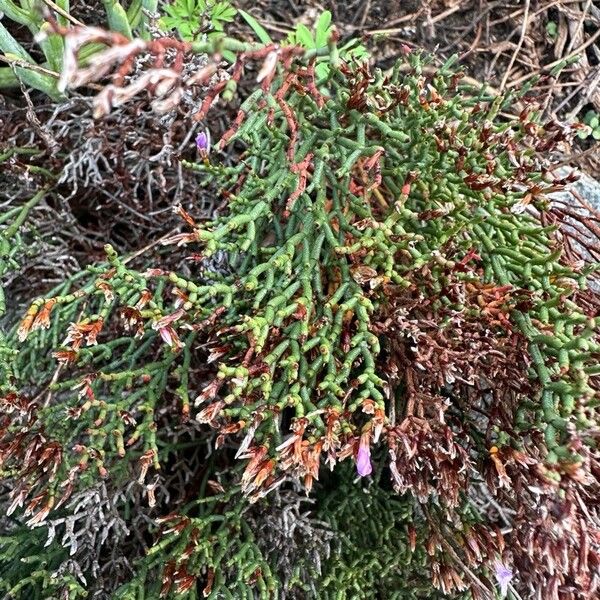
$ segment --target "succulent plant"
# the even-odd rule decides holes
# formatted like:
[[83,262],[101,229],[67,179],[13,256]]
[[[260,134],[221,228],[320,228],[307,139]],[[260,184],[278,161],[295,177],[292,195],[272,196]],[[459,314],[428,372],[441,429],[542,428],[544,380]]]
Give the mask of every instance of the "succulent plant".
[[[200,220],[176,205],[184,228],[160,240],[166,251],[136,253],[139,268],[107,244],[106,258],[35,301],[4,343],[18,350],[11,389],[2,400],[0,451],[3,475],[10,483],[10,514],[22,507],[29,526],[41,525],[74,497],[107,478],[117,490],[136,478],[157,518],[144,531],[153,544],[114,594],[114,598],[199,597],[381,598],[486,597],[512,589],[541,598],[592,598],[599,584],[597,421],[598,297],[588,286],[597,268],[581,255],[577,229],[560,227],[568,212],[548,197],[573,179],[552,176],[552,151],[574,133],[561,123],[539,123],[532,98],[522,95],[523,112],[510,119],[501,114],[513,99],[466,92],[452,59],[436,69],[425,55],[410,51],[387,73],[340,53],[334,29],[325,45],[311,48],[267,42],[248,43],[220,35],[192,43],[164,37],[144,40],[88,28],[62,29],[66,52],[59,90],[113,77],[94,100],[97,119],[149,90],[154,111],[169,114],[201,86],[203,98],[193,118],[204,120],[218,97],[233,102],[245,71],[257,64],[256,89],[243,99],[230,126],[213,145],[206,130],[195,139],[200,159],[182,163],[219,196],[220,208],[214,217]],[[328,533],[326,545],[294,549],[298,564],[289,580],[289,560],[277,562],[258,523],[269,521],[269,499],[301,487],[319,500],[314,515]],[[186,447],[195,459],[173,502],[163,472],[185,461]],[[93,40],[107,45],[82,68],[77,54]],[[184,68],[190,54],[207,54],[208,60],[194,72]],[[481,504],[482,488],[502,513],[494,515]],[[223,51],[235,55],[232,69],[222,70]],[[226,148],[236,149],[238,161],[221,160]],[[140,55],[146,68],[133,70]],[[309,567],[317,552],[320,567]]]

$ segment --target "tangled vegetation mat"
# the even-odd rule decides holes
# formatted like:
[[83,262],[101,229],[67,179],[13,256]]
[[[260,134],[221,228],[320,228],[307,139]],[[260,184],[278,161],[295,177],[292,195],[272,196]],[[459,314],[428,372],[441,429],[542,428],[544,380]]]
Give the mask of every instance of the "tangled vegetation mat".
[[436,2],[399,4],[366,0],[318,5],[283,0],[251,3],[206,0],[69,2],[0,0],[0,326],[0,598],[11,599],[432,599],[437,598],[590,599],[600,594],[598,249],[600,219],[574,165],[597,176],[599,10],[590,2]]

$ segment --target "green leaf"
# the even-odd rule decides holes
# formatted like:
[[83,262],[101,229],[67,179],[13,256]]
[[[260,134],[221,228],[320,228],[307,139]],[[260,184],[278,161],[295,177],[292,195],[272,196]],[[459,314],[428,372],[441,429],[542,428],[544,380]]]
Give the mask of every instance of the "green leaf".
[[62,62],[64,51],[64,42],[62,37],[52,32],[51,24],[44,22],[39,30],[47,35],[39,43],[43,51],[50,68],[55,71],[60,71],[62,67]]
[[13,71],[10,67],[4,67],[0,69],[0,89],[16,87],[20,86],[19,85],[19,80],[16,76]]
[[216,4],[211,10],[210,8],[211,21],[229,22],[233,21],[237,13],[237,11],[229,2],[225,1],[221,1]]
[[34,15],[23,9],[10,0],[0,0],[0,13],[4,13],[8,18],[22,25],[31,27],[31,26],[35,25]]
[[549,21],[546,25],[546,31],[549,37],[554,40],[557,37],[558,33],[558,27],[557,23],[553,21]]
[[130,39],[133,37],[131,29],[126,12],[122,5],[116,0],[103,0],[103,2],[110,30],[120,33]]
[[368,50],[356,39],[352,39],[340,48],[340,56],[345,59],[349,59],[360,60],[366,59],[370,57]]
[[580,54],[578,54],[568,59],[564,59],[551,70],[550,73],[551,76],[556,77],[562,70],[571,65],[580,61]]
[[224,24],[233,21],[237,11],[228,1],[223,1],[218,3],[213,7],[209,9],[210,15],[211,25],[213,29],[220,32],[223,31]]
[[232,51],[228,50],[222,50],[221,54],[224,59],[230,63],[235,63],[237,56]]
[[0,50],[1,50],[8,55],[9,53],[19,59],[34,64],[35,62],[33,59],[23,47],[9,32],[0,21]]
[[302,24],[298,24],[296,28],[296,33],[295,35],[297,43],[301,44],[303,46],[308,49],[314,48],[316,47],[312,35],[306,26]]
[[[59,100],[65,97],[56,90],[56,81],[53,77],[25,68],[15,67],[15,72],[18,78],[25,84],[44,93],[54,100]],[[6,52],[5,56],[9,59],[18,60],[23,60],[19,55]]]
[[127,17],[129,21],[132,28],[135,28],[139,24],[141,17],[142,0],[133,0],[127,9]]
[[331,32],[332,28],[330,27],[332,16],[330,11],[324,11],[320,16],[318,21],[316,25],[316,36],[315,34],[316,46],[318,48],[327,45]]
[[584,123],[589,126],[593,129],[597,128],[600,123],[600,116],[593,110],[588,110],[583,119]]
[[165,16],[160,19],[160,27],[169,30],[176,29],[182,39],[189,41],[193,41],[201,29],[210,21],[210,25],[213,32],[222,32],[225,23],[232,22],[238,11],[226,0],[222,0],[217,2],[201,0],[175,0],[175,2],[164,7]]
[[268,44],[272,43],[272,40],[267,32],[253,16],[243,10],[239,9],[238,12],[250,27],[256,35],[259,40],[264,44]]
[[173,21],[172,17],[164,16],[159,19],[158,24],[159,28],[163,31],[169,31],[173,29],[174,27]]
[[195,31],[197,31],[199,27],[199,23],[196,21],[189,20],[191,21],[183,22],[179,23],[178,28],[181,37],[185,40],[189,41],[193,39]]
[[318,63],[315,69],[315,73],[317,80],[325,79],[328,76],[329,72],[329,66],[325,63]]

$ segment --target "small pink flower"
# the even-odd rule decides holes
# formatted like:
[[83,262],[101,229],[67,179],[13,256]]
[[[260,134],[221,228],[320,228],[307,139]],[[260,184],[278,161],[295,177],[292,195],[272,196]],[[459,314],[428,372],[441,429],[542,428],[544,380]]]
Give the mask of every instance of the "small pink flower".
[[358,453],[357,452],[356,465],[358,474],[362,477],[369,476],[372,472],[372,467],[370,457],[370,433],[368,432],[361,435]]
[[210,135],[208,131],[202,131],[197,135],[196,140],[196,146],[198,150],[202,156],[208,156],[210,149]]
[[500,592],[501,598],[505,598],[507,596],[508,590],[509,585],[513,577],[513,573],[512,570],[499,561],[495,561],[495,576],[497,581],[500,588]]

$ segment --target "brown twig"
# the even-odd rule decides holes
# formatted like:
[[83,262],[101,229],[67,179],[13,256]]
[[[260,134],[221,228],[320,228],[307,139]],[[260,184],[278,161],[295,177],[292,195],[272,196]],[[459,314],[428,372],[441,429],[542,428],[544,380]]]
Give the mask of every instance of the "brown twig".
[[19,59],[13,59],[3,55],[0,55],[0,61],[4,62],[14,67],[29,69],[35,71],[57,78],[59,78],[60,74],[54,71],[45,68],[35,64]]
[[376,34],[380,34],[389,32],[393,32],[402,31],[402,28],[394,29],[394,27],[402,23],[413,21],[419,17],[423,11],[423,9],[417,10],[417,12],[402,16],[389,22],[387,29],[381,29],[367,30],[366,33],[370,35]]
[[43,0],[44,3],[51,8],[57,13],[68,20],[75,25],[80,26],[84,26],[85,24],[74,17],[55,3],[51,0]]
[[595,42],[600,36],[600,29],[598,29],[588,40],[566,56],[560,59],[554,61],[544,66],[537,72],[527,74],[507,84],[507,87],[512,88],[535,76],[539,75],[539,71],[547,71],[560,64],[567,61],[581,53],[584,50]]
[[530,0],[526,0],[525,3],[524,13],[520,36],[518,43],[514,51],[499,88],[501,93],[504,90],[514,64],[523,44],[529,21]]
[[600,143],[595,143],[594,145],[583,152],[571,155],[563,161],[553,166],[556,168],[569,165],[576,160],[580,160],[580,159],[592,154],[600,153]]

